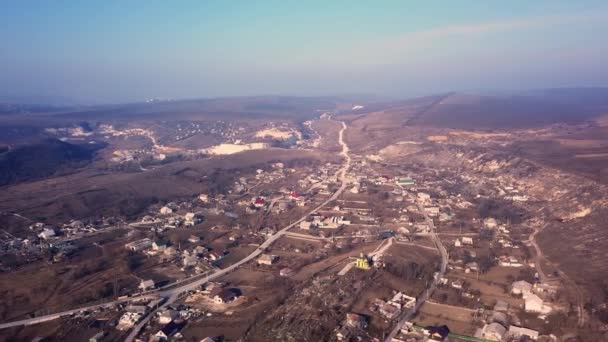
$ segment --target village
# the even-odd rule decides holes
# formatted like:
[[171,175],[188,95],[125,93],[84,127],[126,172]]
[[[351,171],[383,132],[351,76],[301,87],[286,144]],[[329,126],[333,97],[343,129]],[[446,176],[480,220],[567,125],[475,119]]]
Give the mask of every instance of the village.
[[[347,189],[334,201],[330,197],[340,185],[338,164],[291,166],[278,162],[242,175],[222,193],[203,194],[191,199],[155,204],[136,221],[126,222],[118,218],[108,218],[100,222],[71,221],[60,227],[39,223],[30,226],[32,237],[3,240],[3,251],[16,251],[33,262],[43,259],[55,263],[64,262],[77,249],[88,248],[79,242],[98,235],[118,234],[128,258],[145,264],[147,271],[133,273],[138,280],[125,288],[114,288],[111,294],[118,302],[109,309],[78,313],[78,319],[98,320],[99,316],[114,317],[112,325],[118,332],[127,331],[146,319],[143,335],[155,340],[173,340],[188,335],[189,328],[210,317],[232,316],[253,304],[252,299],[270,295],[258,286],[238,286],[258,274],[272,274],[272,279],[303,279],[313,264],[332,263],[324,275],[333,278],[364,277],[369,273],[389,273],[403,284],[376,284],[361,291],[352,306],[358,310],[345,313],[333,336],[337,340],[381,340],[394,325],[398,327],[391,341],[457,340],[459,336],[481,341],[518,341],[523,337],[533,340],[550,339],[554,316],[566,314],[572,309],[560,292],[559,281],[538,269],[530,236],[534,227],[543,222],[518,220],[517,212],[497,212],[491,201],[506,201],[515,208],[523,204],[528,207],[535,202],[516,181],[480,179],[461,174],[451,180],[433,170],[413,169],[380,163],[361,156],[353,156],[350,169],[346,175]],[[262,254],[229,276],[230,281],[208,282],[190,291],[177,303],[165,306],[163,298],[154,295],[229,267],[272,237],[286,224],[298,221],[295,225]],[[409,274],[396,264],[399,250],[425,255],[427,263],[438,263],[440,255],[433,245],[433,236],[437,236],[449,256],[445,274],[435,270]],[[483,182],[484,194],[456,190],[466,188],[454,184],[477,184]],[[98,341],[116,333],[104,329],[90,339]],[[421,298],[429,281],[437,285],[428,298]],[[313,215],[304,215],[320,205]],[[215,340],[225,335],[218,331]]]

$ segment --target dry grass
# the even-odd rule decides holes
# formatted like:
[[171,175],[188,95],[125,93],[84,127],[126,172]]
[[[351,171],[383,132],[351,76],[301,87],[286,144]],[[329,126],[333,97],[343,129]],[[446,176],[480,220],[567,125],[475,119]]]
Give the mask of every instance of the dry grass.
[[447,324],[453,332],[464,334],[473,335],[476,328],[473,323],[473,314],[471,310],[454,306],[432,303],[427,301],[421,308],[419,314],[414,320],[415,323],[422,326],[437,325]]

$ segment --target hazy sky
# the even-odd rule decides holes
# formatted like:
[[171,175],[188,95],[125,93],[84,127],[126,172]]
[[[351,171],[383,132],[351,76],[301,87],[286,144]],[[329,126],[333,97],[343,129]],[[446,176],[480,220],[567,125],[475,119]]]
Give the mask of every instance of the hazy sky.
[[122,102],[157,97],[187,98],[232,95],[277,94],[309,95],[366,92],[405,96],[452,90],[497,89],[608,85],[608,1],[511,0],[507,1],[370,1],[303,1],[150,1],[58,1],[0,0],[0,95],[40,95],[63,96],[89,102]]

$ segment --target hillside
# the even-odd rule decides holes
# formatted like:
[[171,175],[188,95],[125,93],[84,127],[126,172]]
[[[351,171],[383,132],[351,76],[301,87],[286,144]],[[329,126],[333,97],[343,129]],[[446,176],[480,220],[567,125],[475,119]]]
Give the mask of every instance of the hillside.
[[483,130],[506,129],[515,129],[539,127],[557,123],[577,123],[590,120],[608,111],[608,88],[562,88],[556,89],[539,90],[507,95],[491,95],[452,93],[403,101],[387,102],[368,106],[365,114],[373,117],[375,123],[389,121],[387,124],[393,124],[445,128]]
[[103,146],[98,144],[90,145],[77,145],[64,142],[54,139],[48,139],[36,143],[20,146],[0,155],[0,185],[5,185],[18,182],[37,179],[53,175],[59,172],[64,171],[82,166],[91,161],[96,151]]

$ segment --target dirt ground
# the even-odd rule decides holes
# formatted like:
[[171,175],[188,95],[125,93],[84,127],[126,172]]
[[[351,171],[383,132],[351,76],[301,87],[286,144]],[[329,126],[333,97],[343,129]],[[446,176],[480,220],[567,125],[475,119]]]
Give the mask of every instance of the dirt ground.
[[473,321],[473,310],[441,304],[435,304],[427,301],[421,308],[419,313],[413,322],[420,326],[441,325],[445,324],[449,326],[450,331],[457,333],[471,336],[475,333],[476,327]]

